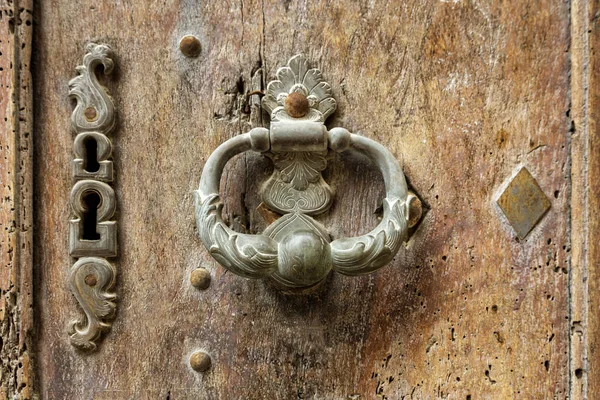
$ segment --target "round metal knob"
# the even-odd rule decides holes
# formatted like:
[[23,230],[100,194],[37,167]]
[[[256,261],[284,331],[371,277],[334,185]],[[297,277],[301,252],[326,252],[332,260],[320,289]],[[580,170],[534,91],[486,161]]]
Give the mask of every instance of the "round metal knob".
[[198,372],[204,372],[208,370],[212,365],[212,361],[210,355],[203,351],[195,351],[190,357],[189,362],[192,369]]

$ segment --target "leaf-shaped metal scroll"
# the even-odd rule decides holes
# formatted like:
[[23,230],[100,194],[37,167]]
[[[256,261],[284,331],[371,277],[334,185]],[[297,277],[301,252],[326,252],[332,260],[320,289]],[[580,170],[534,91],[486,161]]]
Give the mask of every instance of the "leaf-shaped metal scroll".
[[287,153],[278,153],[273,155],[274,164],[277,164],[281,174],[281,179],[287,183],[291,183],[294,188],[298,190],[305,190],[309,183],[314,183],[318,181],[321,176],[321,172],[325,169],[327,164],[325,156],[317,153],[303,152],[291,152]]
[[210,254],[222,265],[236,274],[250,278],[259,278],[271,275],[277,268],[277,242],[263,235],[245,235],[232,230],[222,221],[221,216],[222,205],[217,194],[212,194],[202,201],[200,193],[195,192],[196,206],[196,217],[200,237]]
[[[110,319],[114,316],[116,295],[112,291],[116,275],[115,266],[105,259],[117,256],[117,223],[112,219],[117,205],[114,191],[111,184],[114,180],[112,154],[112,143],[107,136],[115,125],[115,112],[113,102],[105,87],[100,84],[96,75],[99,66],[104,66],[104,74],[110,74],[114,67],[113,52],[107,45],[90,43],[86,48],[83,64],[76,68],[78,75],[69,82],[69,97],[77,101],[71,116],[71,126],[76,135],[74,142],[73,178],[75,182],[72,188],[70,199],[71,208],[74,215],[70,222],[69,251],[71,256],[79,259],[70,270],[70,282],[71,290],[84,312],[85,317],[71,322],[70,340],[73,345],[82,349],[93,350],[102,333],[111,327]],[[95,233],[91,238],[85,235],[85,223],[93,225],[94,221],[83,220],[95,214]],[[86,200],[92,195],[97,196],[97,213],[88,213],[90,205]],[[96,147],[95,160],[85,159],[92,156],[87,150],[88,142],[94,142]],[[89,164],[96,164],[98,168],[87,171]]]
[[271,178],[263,185],[262,194],[264,203],[270,208],[275,211],[283,214],[296,211],[309,215],[317,215],[326,211],[331,205],[333,191],[319,174],[319,180],[314,183],[308,183],[306,190],[302,191],[294,188],[293,185],[285,183],[282,179]]
[[323,179],[321,172],[326,168],[327,162],[325,158],[327,152],[322,153],[316,152],[285,152],[268,155],[273,161],[275,168],[273,174],[261,188],[262,195],[264,203],[272,209],[283,214],[296,211],[311,215],[317,215],[327,210],[331,204],[333,195],[333,190]]
[[93,257],[82,257],[72,267],[70,273],[70,282],[71,290],[84,312],[85,316],[70,323],[70,340],[73,345],[83,349],[94,350],[96,346],[96,341],[100,336],[102,332],[108,330],[111,325],[108,321],[114,316],[116,295],[112,290],[115,284],[116,272],[115,267],[103,258]]
[[115,115],[114,106],[106,88],[100,84],[96,75],[96,68],[101,65],[104,67],[104,74],[110,74],[114,66],[112,50],[106,45],[91,43],[86,48],[86,53],[83,59],[83,64],[77,67],[78,76],[72,79],[69,83],[69,96],[77,99],[77,104],[71,116],[71,121],[73,129],[78,133],[85,131],[97,131],[107,134],[112,130],[115,124]]
[[376,228],[368,234],[354,238],[345,238],[336,240],[331,243],[331,247],[333,259],[333,270],[346,275],[359,275],[371,273],[390,262],[406,239],[407,231],[405,204],[398,199],[390,200],[386,198],[383,202],[384,212],[384,218]]

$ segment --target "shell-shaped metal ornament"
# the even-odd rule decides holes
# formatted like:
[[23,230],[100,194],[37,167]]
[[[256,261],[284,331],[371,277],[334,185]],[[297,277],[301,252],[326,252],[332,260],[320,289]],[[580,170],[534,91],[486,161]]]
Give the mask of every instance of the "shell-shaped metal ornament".
[[[323,122],[336,110],[337,104],[332,94],[331,86],[323,78],[321,71],[315,68],[310,69],[306,58],[302,55],[296,55],[289,60],[288,65],[277,70],[277,79],[272,81],[268,84],[266,93],[262,100],[262,106],[270,113],[271,121],[300,120]],[[294,96],[296,93],[307,100],[308,109],[304,116],[296,117],[292,116],[286,109],[286,101],[290,95]]]

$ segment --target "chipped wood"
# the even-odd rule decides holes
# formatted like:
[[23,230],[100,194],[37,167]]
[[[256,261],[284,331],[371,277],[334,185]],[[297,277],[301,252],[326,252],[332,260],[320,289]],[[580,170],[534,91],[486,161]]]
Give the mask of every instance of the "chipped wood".
[[33,364],[31,359],[33,326],[32,294],[33,290],[32,267],[32,219],[33,215],[32,196],[32,84],[30,70],[32,27],[32,2],[27,1],[0,1],[0,113],[3,117],[3,125],[0,131],[0,145],[3,161],[0,165],[1,198],[2,206],[0,213],[0,256],[2,260],[0,274],[0,334],[2,338],[0,349],[1,370],[0,379],[0,398],[31,399],[33,394]]

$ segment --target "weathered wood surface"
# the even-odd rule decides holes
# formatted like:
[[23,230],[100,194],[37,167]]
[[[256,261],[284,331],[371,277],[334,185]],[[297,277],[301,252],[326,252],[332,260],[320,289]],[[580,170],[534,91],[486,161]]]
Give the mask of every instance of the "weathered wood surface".
[[[589,44],[589,67],[586,73],[589,77],[588,128],[588,142],[589,146],[586,156],[588,175],[588,186],[584,188],[588,193],[589,201],[582,210],[587,216],[585,235],[587,237],[589,274],[588,279],[589,285],[587,289],[589,301],[588,305],[589,317],[587,328],[590,339],[586,346],[589,350],[587,357],[589,361],[585,371],[588,379],[588,399],[600,397],[600,316],[598,312],[600,308],[600,242],[596,239],[600,230],[600,175],[600,114],[600,19],[600,4],[597,0],[591,3],[585,18],[588,22]],[[577,234],[573,233],[573,237],[578,239]]]
[[[570,4],[557,0],[483,3],[466,1],[362,2],[104,2],[54,0],[38,3],[35,48],[36,103],[35,160],[36,256],[35,260],[38,393],[44,398],[290,399],[397,398],[564,398],[569,392],[570,144]],[[359,278],[331,277],[321,292],[309,297],[282,296],[262,281],[249,281],[225,272],[206,252],[196,236],[191,192],[196,188],[205,159],[221,142],[266,120],[254,102],[246,108],[246,92],[262,88],[288,57],[303,51],[332,84],[339,108],[327,125],[342,126],[380,141],[401,160],[409,182],[430,209],[404,252],[377,274]],[[72,151],[67,86],[88,40],[110,43],[117,55],[116,78],[105,82],[116,101],[119,123],[114,137],[119,230],[118,316],[96,354],[82,354],[70,347],[65,327],[78,311],[66,284],[70,260],[67,244]],[[332,211],[321,220],[338,236],[360,234],[375,224],[384,186],[375,168],[354,157],[333,159],[325,177],[337,193]],[[526,240],[519,241],[495,204],[497,189],[521,166],[527,167],[551,201],[552,208]],[[270,164],[254,154],[233,161],[224,175],[225,214],[233,228],[253,232],[266,227],[258,211],[257,185],[268,176]],[[183,58],[176,44],[188,32],[199,37],[204,47],[198,59]],[[187,366],[189,354],[202,347],[213,356],[213,368],[201,375]],[[212,271],[213,284],[201,293],[188,284],[189,273],[200,265]]]
[[33,170],[32,157],[32,84],[30,70],[32,27],[32,1],[2,1],[0,3],[0,115],[2,119],[0,130],[0,292],[0,399],[31,399],[33,394],[32,339],[33,326],[32,301],[32,220],[32,174]]
[[572,4],[571,86],[573,130],[571,142],[572,170],[571,206],[572,268],[570,289],[571,299],[571,363],[570,367],[571,381],[571,398],[576,399],[582,398],[593,399],[600,397],[600,321],[598,312],[600,300],[600,273],[599,269],[600,251],[597,235],[600,230],[600,182],[598,178],[600,174],[600,131],[597,123],[600,110],[600,31],[598,23],[600,12],[600,3],[596,1],[586,1],[574,0]]

